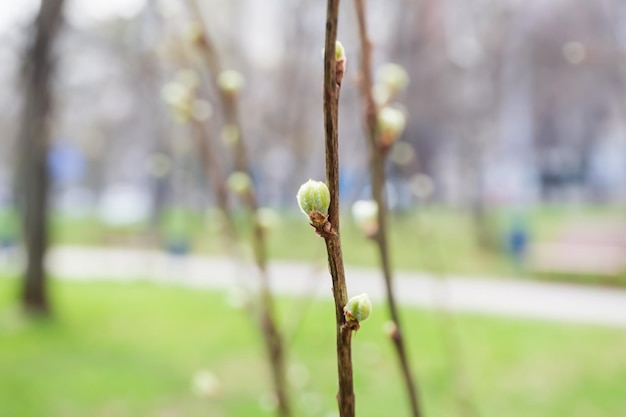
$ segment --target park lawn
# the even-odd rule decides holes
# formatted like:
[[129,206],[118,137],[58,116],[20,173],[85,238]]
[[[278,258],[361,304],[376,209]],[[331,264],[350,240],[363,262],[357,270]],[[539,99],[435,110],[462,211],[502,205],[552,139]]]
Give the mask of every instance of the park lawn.
[[[16,279],[0,279],[0,415],[8,417],[201,416],[273,416],[264,406],[270,386],[257,331],[243,310],[232,307],[227,294],[139,283],[132,284],[55,282],[52,289],[56,316],[54,320],[25,320],[15,303]],[[426,416],[537,417],[613,417],[626,415],[626,330],[467,315],[449,315],[406,308],[403,312],[410,355],[419,379]],[[279,309],[283,323],[288,330],[291,383],[297,416],[335,416],[336,365],[334,359],[334,311],[330,302],[281,299]],[[372,317],[354,337],[355,386],[358,417],[408,415],[403,391],[390,345],[382,329],[386,316],[384,306],[375,305]],[[210,370],[221,382],[221,394],[216,398],[197,397],[191,390],[192,375],[200,369]]]

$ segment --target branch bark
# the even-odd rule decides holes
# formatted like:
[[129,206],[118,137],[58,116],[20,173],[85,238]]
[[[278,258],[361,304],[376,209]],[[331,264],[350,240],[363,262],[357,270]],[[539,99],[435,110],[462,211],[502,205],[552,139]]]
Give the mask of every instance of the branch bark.
[[48,182],[47,159],[50,137],[50,125],[49,118],[52,107],[50,87],[50,76],[54,67],[51,55],[52,46],[62,20],[63,0],[48,0],[42,2],[39,13],[33,26],[34,32],[33,40],[25,56],[24,67],[25,98],[19,137],[20,162],[16,171],[16,194],[20,208],[23,213],[23,227],[27,256],[27,265],[22,287],[22,304],[27,311],[46,315],[51,311],[46,289],[47,280],[44,267],[44,258],[48,243],[47,211],[48,195]]
[[377,108],[372,94],[371,51],[371,46],[367,32],[367,27],[364,0],[355,0],[355,4],[361,47],[361,94],[364,105],[364,116],[366,129],[370,147],[372,195],[378,207],[377,221],[378,229],[374,239],[379,255],[386,291],[386,297],[391,319],[394,325],[391,337],[400,366],[413,417],[420,417],[420,411],[416,384],[412,374],[401,329],[399,313],[393,290],[393,280],[389,250],[387,222],[388,212],[384,189],[386,180],[385,166],[387,150],[379,146],[377,120]]
[[352,329],[346,321],[343,310],[348,301],[347,291],[340,236],[339,209],[339,186],[338,182],[339,170],[338,135],[338,105],[340,86],[337,82],[336,60],[335,51],[337,35],[339,0],[328,0],[327,7],[325,42],[324,65],[323,105],[325,136],[326,179],[330,194],[330,205],[328,213],[328,220],[332,227],[334,233],[324,234],[330,272],[332,277],[336,319],[336,342],[339,390],[337,396],[340,417],[355,417],[355,398],[353,386],[352,353],[351,349]]

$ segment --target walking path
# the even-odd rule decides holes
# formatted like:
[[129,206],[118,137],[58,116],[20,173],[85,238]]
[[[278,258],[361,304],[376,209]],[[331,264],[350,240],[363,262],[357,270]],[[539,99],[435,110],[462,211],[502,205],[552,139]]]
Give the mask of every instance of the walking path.
[[[444,279],[421,273],[397,272],[394,283],[397,299],[401,304],[429,308],[444,308],[454,311],[469,312],[621,327],[626,328],[626,290],[585,287],[566,284],[546,283],[506,279],[487,279],[451,276]],[[49,252],[48,267],[55,276],[70,280],[112,280],[125,282],[148,280],[164,284],[211,289],[232,289],[238,286],[253,287],[257,281],[254,267],[228,259],[197,256],[176,257],[159,251],[111,248],[57,247]],[[270,264],[270,275],[274,293],[295,296],[331,297],[330,280],[324,264],[315,266],[306,263],[277,261]],[[384,301],[384,290],[379,271],[371,269],[347,267],[348,287],[352,295],[367,291],[374,303]]]

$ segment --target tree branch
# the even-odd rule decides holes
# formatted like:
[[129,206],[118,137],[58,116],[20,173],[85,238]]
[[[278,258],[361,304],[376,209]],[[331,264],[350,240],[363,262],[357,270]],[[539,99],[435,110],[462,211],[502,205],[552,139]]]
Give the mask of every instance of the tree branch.
[[[261,312],[260,323],[272,372],[272,376],[279,415],[283,417],[291,417],[291,412],[287,390],[284,350],[282,336],[277,327],[274,309],[274,301],[271,291],[267,269],[267,256],[265,232],[259,218],[257,201],[254,189],[251,184],[242,197],[252,220],[253,228],[252,243],[255,261],[259,269],[260,279],[260,298]],[[222,72],[219,57],[212,41],[205,27],[200,8],[195,0],[188,0],[188,4],[193,17],[202,28],[198,45],[202,50],[215,90],[219,94],[220,104],[226,126],[235,126],[239,135],[232,148],[235,167],[237,171],[244,172],[251,178],[251,173],[242,136],[242,131],[239,119],[237,95],[229,93],[219,86],[217,80]]]
[[420,411],[416,386],[411,370],[401,329],[400,319],[393,290],[393,279],[391,268],[387,235],[387,217],[388,210],[384,190],[386,179],[385,166],[386,148],[379,147],[377,119],[377,108],[372,93],[373,84],[371,70],[371,45],[367,33],[367,29],[364,0],[355,0],[356,9],[361,47],[361,96],[365,104],[364,113],[365,123],[370,146],[372,195],[378,207],[377,218],[378,229],[374,238],[379,254],[385,284],[387,301],[390,315],[394,325],[391,337],[399,362],[411,408],[413,417],[420,417]]
[[335,300],[338,376],[339,390],[337,396],[340,417],[355,417],[355,399],[353,387],[353,377],[351,351],[352,328],[348,324],[345,318],[343,309],[348,300],[340,237],[339,210],[339,192],[338,177],[339,173],[338,134],[338,114],[339,86],[337,80],[336,57],[335,53],[337,33],[339,0],[328,0],[326,25],[324,63],[323,109],[324,116],[326,168],[326,179],[330,194],[330,205],[328,213],[328,220],[332,227],[334,233],[328,233],[324,235],[327,250],[329,267],[333,284],[333,295]]

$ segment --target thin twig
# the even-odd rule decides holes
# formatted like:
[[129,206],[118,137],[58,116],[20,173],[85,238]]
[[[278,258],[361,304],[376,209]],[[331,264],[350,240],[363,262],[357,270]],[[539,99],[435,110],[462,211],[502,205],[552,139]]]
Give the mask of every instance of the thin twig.
[[381,148],[378,144],[377,110],[372,93],[371,54],[371,45],[368,37],[365,10],[363,0],[355,0],[361,47],[361,92],[362,98],[365,103],[365,123],[370,145],[372,196],[378,207],[377,217],[378,229],[374,238],[379,254],[385,284],[387,301],[391,318],[394,325],[391,336],[399,362],[411,408],[412,416],[417,417],[421,416],[416,386],[411,370],[402,333],[399,314],[393,290],[393,279],[391,269],[387,231],[387,218],[388,208],[386,202],[384,190],[386,179],[385,169],[386,149]]
[[328,0],[325,39],[324,70],[323,106],[325,133],[326,179],[330,194],[330,205],[328,213],[328,220],[333,229],[333,233],[328,233],[324,235],[327,250],[329,267],[333,284],[333,294],[335,303],[336,323],[338,377],[339,389],[337,397],[340,417],[355,417],[355,399],[353,387],[353,377],[351,351],[352,330],[345,319],[343,309],[348,300],[341,246],[339,217],[338,156],[338,110],[339,88],[337,81],[335,50],[336,46],[339,0]]
[[[261,325],[271,368],[279,416],[290,417],[291,413],[287,391],[285,361],[282,336],[277,327],[274,310],[274,301],[271,291],[267,269],[267,256],[265,232],[258,215],[258,204],[254,190],[251,185],[246,191],[243,198],[253,223],[253,233],[252,242],[255,261],[259,270],[260,278]],[[239,121],[237,97],[224,91],[217,84],[217,78],[221,73],[222,69],[216,49],[205,27],[199,7],[195,0],[188,0],[190,10],[198,24],[202,26],[200,47],[201,45],[209,72],[213,81],[216,92],[218,92],[225,125],[237,127],[238,137],[233,146],[233,155],[236,170],[245,173],[250,177],[251,172],[246,155],[246,151],[242,137],[242,129]]]
[[207,181],[213,188],[217,205],[222,215],[224,223],[224,235],[229,241],[229,245],[234,247],[238,235],[231,206],[228,199],[228,191],[226,186],[226,182],[220,159],[212,143],[208,126],[204,123],[195,119],[190,122],[196,135],[197,145],[200,157]]

